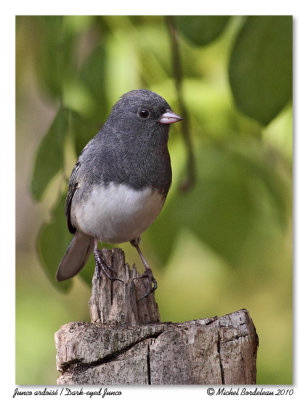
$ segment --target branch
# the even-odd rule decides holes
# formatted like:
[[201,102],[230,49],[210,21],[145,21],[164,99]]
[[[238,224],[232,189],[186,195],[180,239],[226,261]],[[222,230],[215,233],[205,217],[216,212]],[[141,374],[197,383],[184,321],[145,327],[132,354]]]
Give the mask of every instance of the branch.
[[187,169],[188,175],[186,179],[182,182],[180,186],[180,190],[184,192],[190,189],[193,185],[195,183],[196,177],[195,160],[192,143],[189,125],[189,120],[188,113],[183,96],[182,89],[182,83],[183,81],[181,64],[180,51],[178,41],[178,35],[175,23],[174,16],[166,16],[166,21],[169,33],[171,44],[172,63],[175,79],[175,83],[179,105],[180,115],[183,117],[183,121],[181,123],[181,129],[186,149],[187,155]]

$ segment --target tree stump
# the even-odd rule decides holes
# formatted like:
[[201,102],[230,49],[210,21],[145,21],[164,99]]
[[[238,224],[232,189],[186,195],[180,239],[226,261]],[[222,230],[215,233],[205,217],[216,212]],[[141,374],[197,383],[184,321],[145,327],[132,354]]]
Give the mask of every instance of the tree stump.
[[112,281],[101,274],[100,279],[94,273],[92,281],[92,295],[89,302],[91,322],[71,322],[63,326],[55,335],[57,368],[61,374],[57,381],[59,385],[78,385],[173,384],[237,384],[256,384],[256,362],[258,339],[255,328],[247,310],[243,309],[224,316],[207,318],[180,323],[161,323],[157,306],[153,293],[139,301],[146,291],[146,279],[138,279],[139,274],[134,266],[131,270],[125,262],[123,250],[119,249],[103,250],[104,255],[123,283],[118,281]]

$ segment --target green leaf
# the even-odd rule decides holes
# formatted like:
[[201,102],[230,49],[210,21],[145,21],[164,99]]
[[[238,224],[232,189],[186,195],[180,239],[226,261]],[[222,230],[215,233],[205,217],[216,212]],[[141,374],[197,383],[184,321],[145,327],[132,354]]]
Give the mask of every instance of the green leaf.
[[176,16],[176,24],[180,33],[184,36],[193,44],[197,46],[204,46],[217,38],[224,30],[229,20],[230,16]]
[[77,156],[79,156],[81,152],[85,146],[95,135],[99,131],[99,126],[94,122],[84,118],[76,112],[72,111],[70,113],[70,133],[71,133],[75,150]]
[[64,152],[64,140],[68,130],[68,110],[60,109],[56,115],[48,131],[41,141],[39,145],[36,153],[31,182],[31,192],[34,199],[38,201],[40,200],[49,182],[63,166]]
[[260,122],[261,124],[266,125],[273,119],[292,98],[292,16],[252,16],[247,19],[239,33],[235,42],[230,61],[229,68],[229,76],[231,87],[235,101],[242,112]]
[[51,218],[49,222],[44,223],[39,232],[37,239],[37,249],[40,262],[45,272],[53,285],[60,290],[66,292],[72,284],[71,280],[61,282],[57,282],[55,277],[56,275],[56,271],[61,260],[65,253],[66,249],[69,244],[72,237],[67,228],[64,212],[65,198],[65,194],[62,195],[58,202],[53,209],[51,214]]
[[95,119],[98,123],[104,121],[108,114],[107,98],[106,93],[106,87],[107,87],[105,79],[106,69],[106,52],[103,44],[97,46],[86,60],[82,66],[80,76],[80,80],[88,90],[90,96],[92,96],[94,105],[92,115],[91,117]]
[[77,37],[68,24],[65,16],[37,16],[32,17],[36,23],[37,35],[39,35],[38,39],[40,43],[38,50],[35,66],[37,70],[37,76],[40,81],[41,86],[47,91],[49,95],[58,99],[62,98],[63,83],[69,76],[70,80],[76,71],[76,63],[73,56],[76,38]]

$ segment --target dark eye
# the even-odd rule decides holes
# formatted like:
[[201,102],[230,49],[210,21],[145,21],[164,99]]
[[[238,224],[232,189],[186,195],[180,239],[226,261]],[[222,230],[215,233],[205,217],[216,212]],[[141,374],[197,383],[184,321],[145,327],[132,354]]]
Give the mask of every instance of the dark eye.
[[148,109],[140,109],[138,113],[141,118],[145,119],[149,117],[150,113]]

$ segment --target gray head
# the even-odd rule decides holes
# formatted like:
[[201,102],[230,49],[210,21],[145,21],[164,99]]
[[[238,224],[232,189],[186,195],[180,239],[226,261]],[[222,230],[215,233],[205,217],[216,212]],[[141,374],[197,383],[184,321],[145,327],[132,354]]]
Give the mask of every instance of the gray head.
[[168,103],[160,96],[148,90],[134,90],[123,95],[113,108],[106,122],[100,131],[86,147],[80,157],[80,171],[86,178],[88,184],[100,182],[106,184],[110,182],[124,183],[137,190],[149,186],[157,189],[166,196],[171,182],[171,171],[170,158],[167,146],[169,125],[182,119],[174,113]]
[[149,134],[158,129],[168,135],[168,131],[169,125],[182,119],[182,118],[172,112],[171,108],[164,98],[151,91],[143,89],[131,91],[123,95],[117,103],[113,107],[107,122],[108,125],[115,126],[122,131],[135,133],[137,132],[142,133],[146,132]]

